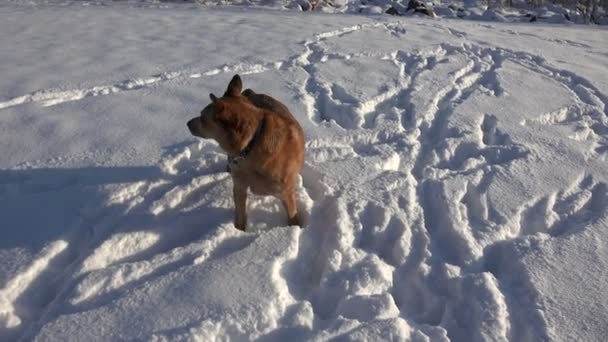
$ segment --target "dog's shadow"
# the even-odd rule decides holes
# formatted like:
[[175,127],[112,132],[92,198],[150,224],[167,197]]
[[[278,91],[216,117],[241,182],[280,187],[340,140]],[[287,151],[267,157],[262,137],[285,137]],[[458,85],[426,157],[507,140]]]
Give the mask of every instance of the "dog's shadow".
[[[117,232],[125,233],[157,227],[167,226],[167,230],[175,229],[175,225],[186,226],[194,225],[197,221],[209,229],[224,221],[230,221],[232,213],[229,209],[211,207],[182,213],[177,211],[154,216],[149,210],[152,203],[179,185],[187,182],[188,174],[178,179],[171,179],[156,166],[136,166],[127,167],[44,168],[17,170],[0,170],[0,250],[28,250],[34,252],[54,241],[61,240],[72,242],[80,234],[79,230],[89,230],[88,238],[103,240],[104,236]],[[152,184],[161,180],[168,182],[166,186],[140,194],[141,200],[135,208],[128,208],[133,203],[125,198],[138,196],[131,187],[136,187],[140,184]],[[4,280],[0,271],[0,284]],[[119,196],[115,200],[108,197]]]
[[[200,241],[219,227],[232,221],[232,211],[224,207],[210,206],[194,207],[190,210],[170,210],[158,215],[150,210],[154,203],[177,187],[188,184],[190,178],[200,176],[201,170],[188,170],[178,175],[167,174],[161,163],[151,166],[56,168],[0,169],[0,254],[3,260],[0,270],[0,288],[12,288],[15,282],[20,283],[18,291],[11,300],[15,315],[27,321],[31,314],[28,308],[46,307],[73,280],[69,274],[79,270],[86,258],[96,254],[97,250],[103,254],[104,247],[119,248],[104,265],[109,266],[115,263],[134,262],[150,258],[155,255],[196,241]],[[151,238],[152,243],[142,242],[134,251],[122,251],[120,246],[110,246],[114,241],[139,241],[140,237]],[[18,335],[28,324],[24,324],[0,333],[0,340],[9,339]],[[211,186],[225,186],[226,179],[220,177]],[[194,189],[193,197],[206,190]],[[215,170],[208,168],[201,173],[212,174]]]
[[140,167],[96,167],[74,168],[47,168],[16,170],[0,170],[0,215],[2,223],[0,227],[0,250],[15,249],[38,249],[52,241],[68,238],[68,234],[87,216],[88,212],[106,205],[106,195],[102,188],[110,186],[131,183],[159,178],[161,173],[159,167],[149,166]]

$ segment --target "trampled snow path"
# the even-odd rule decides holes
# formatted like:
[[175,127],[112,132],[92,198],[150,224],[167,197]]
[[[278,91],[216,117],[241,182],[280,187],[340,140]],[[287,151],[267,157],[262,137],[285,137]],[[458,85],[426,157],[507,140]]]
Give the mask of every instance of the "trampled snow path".
[[[48,106],[176,83],[229,79],[235,71],[251,77],[273,72],[286,77],[303,113],[296,113],[304,125],[322,131],[307,142],[307,159],[302,178],[299,206],[307,213],[307,229],[283,228],[283,213],[278,201],[258,197],[249,202],[250,228],[245,234],[231,226],[232,206],[229,176],[223,172],[225,158],[211,142],[186,140],[165,153],[157,164],[130,174],[113,175],[103,170],[71,175],[35,169],[1,171],[0,195],[6,198],[62,192],[72,188],[97,186],[101,197],[83,211],[67,237],[44,248],[27,268],[16,272],[0,291],[0,337],[47,340],[86,339],[198,339],[326,340],[334,337],[348,339],[450,339],[458,341],[513,340],[543,340],[555,337],[533,277],[515,258],[512,245],[564,238],[605,222],[608,203],[605,167],[608,153],[608,97],[590,80],[528,52],[478,44],[463,32],[438,24],[433,26],[465,41],[445,42],[411,50],[407,44],[375,50],[351,45],[349,39],[384,38],[403,43],[427,22],[369,22],[313,34],[301,44],[302,53],[260,64],[233,64],[202,70],[180,70],[75,90],[40,90],[0,102],[0,109],[6,110],[30,103]],[[523,100],[528,91],[540,87],[562,94],[563,103],[539,104]],[[560,154],[563,149],[574,155],[568,163],[588,166],[555,174],[564,161],[543,156]],[[114,182],[95,181],[100,177],[120,178]]]

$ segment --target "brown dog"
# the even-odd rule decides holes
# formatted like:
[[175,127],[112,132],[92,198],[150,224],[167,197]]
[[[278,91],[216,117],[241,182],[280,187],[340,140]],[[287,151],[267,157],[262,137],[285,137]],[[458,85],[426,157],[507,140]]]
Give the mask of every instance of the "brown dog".
[[249,89],[241,94],[242,82],[239,75],[234,75],[224,95],[220,99],[210,93],[211,103],[202,110],[201,115],[188,121],[187,126],[193,135],[207,139],[214,139],[228,155],[228,168],[233,180],[233,193],[235,205],[235,227],[241,230],[246,229],[246,202],[248,189],[259,195],[271,195],[280,199],[286,208],[289,225],[301,225],[296,206],[296,182],[304,161],[304,133],[298,122],[283,104],[269,96],[255,93]]

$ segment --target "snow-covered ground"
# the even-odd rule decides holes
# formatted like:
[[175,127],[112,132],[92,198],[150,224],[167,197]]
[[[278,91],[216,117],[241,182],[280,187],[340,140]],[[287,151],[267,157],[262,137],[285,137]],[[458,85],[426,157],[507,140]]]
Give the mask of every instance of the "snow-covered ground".
[[[237,8],[211,9],[187,5],[23,6],[0,4],[0,341],[235,340],[284,341],[320,340],[467,341],[602,341],[608,333],[608,209],[608,30],[594,27],[496,23],[373,16],[325,15]],[[286,227],[279,201],[260,197],[249,201],[250,224],[246,233],[232,227],[231,179],[223,172],[226,158],[214,143],[193,138],[184,124],[207,104],[209,92],[222,93],[233,74],[240,73],[246,86],[284,101],[299,119],[307,134],[307,153],[298,203],[306,213],[307,228]]]

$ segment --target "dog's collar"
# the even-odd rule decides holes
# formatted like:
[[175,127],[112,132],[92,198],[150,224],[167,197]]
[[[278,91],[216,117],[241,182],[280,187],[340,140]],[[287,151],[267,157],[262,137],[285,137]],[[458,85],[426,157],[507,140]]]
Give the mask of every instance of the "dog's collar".
[[264,118],[262,118],[253,136],[245,148],[236,156],[232,157],[233,156],[228,156],[227,172],[231,172],[231,169],[237,165],[240,162],[246,158],[256,145],[263,130],[264,124]]

